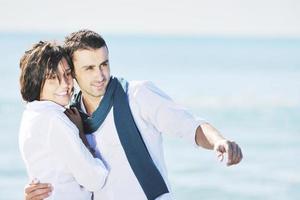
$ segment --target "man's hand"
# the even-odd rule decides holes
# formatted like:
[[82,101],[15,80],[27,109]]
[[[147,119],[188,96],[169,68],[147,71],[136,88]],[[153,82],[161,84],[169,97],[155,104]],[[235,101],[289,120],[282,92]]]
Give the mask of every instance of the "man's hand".
[[235,142],[227,140],[220,134],[218,130],[208,123],[204,123],[196,129],[196,136],[195,138],[197,145],[201,146],[204,148],[209,149],[213,149],[217,154],[221,162],[222,161],[224,160],[224,155],[227,154],[227,166],[231,166],[232,165],[237,164],[241,161],[243,157],[241,149]]
[[214,146],[214,152],[215,150],[220,161],[223,161],[224,159],[224,154],[227,153],[227,166],[229,166],[237,164],[241,161],[243,157],[242,152],[239,146],[233,141],[231,141],[223,139],[223,140],[218,141]]
[[25,200],[42,200],[50,196],[52,191],[52,187],[51,185],[46,183],[33,182],[31,183],[25,187]]

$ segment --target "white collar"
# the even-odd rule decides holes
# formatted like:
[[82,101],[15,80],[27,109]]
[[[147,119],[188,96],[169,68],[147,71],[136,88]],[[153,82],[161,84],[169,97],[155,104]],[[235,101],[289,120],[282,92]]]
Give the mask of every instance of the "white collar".
[[27,103],[26,106],[27,109],[32,110],[40,110],[49,109],[54,110],[52,109],[63,112],[67,109],[66,108],[54,102],[50,101],[41,101],[35,100],[35,101]]
[[83,98],[81,94],[80,101],[80,105],[82,110],[86,115],[87,113],[85,106],[83,102]]
[[[86,115],[87,113],[85,106],[83,102],[83,97],[81,94],[80,101],[80,105],[82,110]],[[101,100],[102,100],[103,96],[101,96]],[[102,101],[100,101],[100,102],[101,102]]]

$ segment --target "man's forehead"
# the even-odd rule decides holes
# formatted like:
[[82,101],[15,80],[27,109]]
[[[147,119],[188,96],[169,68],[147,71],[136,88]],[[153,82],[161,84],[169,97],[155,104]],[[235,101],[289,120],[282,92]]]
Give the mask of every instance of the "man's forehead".
[[73,54],[72,58],[73,62],[87,62],[91,60],[107,60],[108,58],[108,52],[105,46],[97,49],[82,49],[76,50]]

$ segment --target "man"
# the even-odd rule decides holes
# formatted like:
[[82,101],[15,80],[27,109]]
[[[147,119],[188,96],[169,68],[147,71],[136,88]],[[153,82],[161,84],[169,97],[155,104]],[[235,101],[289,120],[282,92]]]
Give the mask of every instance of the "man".
[[[94,194],[95,199],[117,200],[122,199],[152,199],[163,200],[172,199],[162,150],[162,134],[176,135],[204,148],[215,150],[222,161],[224,153],[228,154],[227,166],[239,163],[243,156],[240,148],[236,143],[226,139],[211,125],[204,121],[195,119],[189,112],[174,102],[163,92],[150,82],[129,82],[111,77],[107,45],[101,36],[91,30],[81,30],[66,37],[65,46],[73,62],[74,77],[82,91],[76,97],[73,105],[81,112],[85,127],[85,132],[91,148],[95,150],[96,156],[102,159],[109,170],[109,175],[104,187]],[[33,184],[26,188],[26,199],[42,199],[49,195],[51,188],[44,184]]]

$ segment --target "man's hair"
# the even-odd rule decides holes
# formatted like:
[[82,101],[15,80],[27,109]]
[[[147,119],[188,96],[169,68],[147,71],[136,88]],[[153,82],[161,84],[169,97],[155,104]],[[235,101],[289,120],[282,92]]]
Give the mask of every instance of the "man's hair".
[[72,64],[71,60],[66,52],[63,47],[60,46],[54,42],[40,41],[32,46],[29,50],[25,51],[24,55],[20,58],[20,67],[21,71],[20,78],[20,91],[23,99],[28,102],[31,102],[35,100],[40,100],[40,94],[45,82],[45,80],[53,75],[58,73],[58,64],[64,57],[71,68]]
[[69,35],[65,37],[64,46],[64,47],[71,58],[73,57],[74,52],[80,49],[84,50],[97,49],[103,47],[107,47],[105,40],[102,37],[102,36],[95,32],[87,29],[83,29],[76,32],[74,32]]

